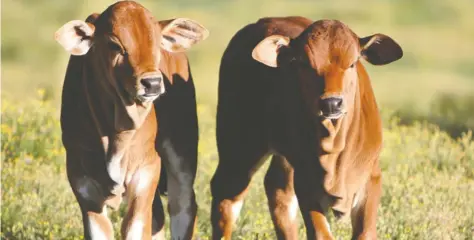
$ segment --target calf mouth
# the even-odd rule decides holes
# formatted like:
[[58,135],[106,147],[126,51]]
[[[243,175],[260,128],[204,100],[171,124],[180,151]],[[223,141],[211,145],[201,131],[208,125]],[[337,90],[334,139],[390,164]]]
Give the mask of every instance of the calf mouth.
[[165,91],[164,86],[157,91],[152,92],[148,92],[144,89],[139,89],[136,94],[135,97],[135,99],[141,103],[149,103],[154,101],[166,92]]
[[319,116],[325,119],[336,120],[342,118],[347,113],[346,111],[328,112],[323,112],[322,109],[319,113]]
[[148,103],[152,102],[157,99],[158,99],[161,94],[144,94],[142,95],[137,95],[136,98],[140,103]]

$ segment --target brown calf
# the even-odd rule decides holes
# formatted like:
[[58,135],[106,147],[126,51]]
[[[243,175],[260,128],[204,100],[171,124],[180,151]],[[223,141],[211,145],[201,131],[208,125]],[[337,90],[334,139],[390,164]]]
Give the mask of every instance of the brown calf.
[[76,20],[67,23],[56,32],[55,38],[71,55],[62,92],[61,121],[63,143],[67,153],[67,173],[70,184],[82,211],[85,239],[114,239],[112,225],[107,215],[106,206],[116,209],[125,195],[128,203],[128,211],[123,221],[121,231],[123,239],[151,239],[153,232],[154,238],[164,238],[163,232],[164,213],[157,185],[160,178],[161,159],[164,163],[168,177],[169,209],[171,217],[171,239],[190,239],[193,235],[197,208],[193,187],[197,158],[197,119],[194,87],[187,59],[183,52],[208,36],[207,30],[192,20],[180,18],[158,22],[147,9],[134,1],[120,1],[110,6],[102,14],[91,14],[86,21]]
[[401,58],[403,53],[399,45],[389,37],[381,34],[360,38],[348,27],[339,21],[331,20],[312,21],[301,17],[281,18],[265,18],[242,29],[233,37],[223,56],[220,68],[217,119],[217,140],[219,155],[219,164],[211,182],[213,239],[230,239],[233,225],[238,216],[252,176],[269,154],[273,156],[264,182],[270,210],[278,239],[298,239],[296,218],[299,207],[304,219],[308,239],[333,239],[325,214],[331,209],[338,216],[351,215],[354,239],[376,239],[376,214],[381,192],[381,174],[378,160],[382,142],[382,125],[370,80],[360,60],[362,58],[375,65],[384,65]]

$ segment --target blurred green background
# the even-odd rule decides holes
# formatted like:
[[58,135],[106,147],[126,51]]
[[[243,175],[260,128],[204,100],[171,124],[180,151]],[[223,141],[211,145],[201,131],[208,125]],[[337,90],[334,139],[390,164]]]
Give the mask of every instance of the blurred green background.
[[[245,25],[261,17],[299,15],[316,20],[323,18],[338,19],[346,23],[361,37],[379,32],[391,36],[404,48],[404,57],[391,65],[376,67],[366,63],[384,119],[385,129],[385,146],[382,158],[384,177],[384,189],[378,231],[381,239],[474,239],[474,145],[471,131],[474,126],[474,2],[470,0],[355,0],[183,0],[163,1],[138,1],[152,11],[158,19],[185,17],[197,20],[211,31],[210,37],[192,48],[188,53],[197,91],[200,126],[199,169],[195,187],[198,193],[199,211],[198,236],[206,240],[210,235],[209,214],[209,181],[214,171],[217,159],[214,135],[214,123],[218,70],[221,56],[232,35]],[[91,12],[100,12],[115,1],[95,0],[72,1],[62,0],[2,0],[1,27],[2,171],[2,239],[79,239],[81,232],[80,215],[64,174],[64,151],[61,144],[58,119],[60,93],[69,55],[53,40],[53,33],[66,22],[73,19],[85,19]],[[235,239],[274,239],[273,231],[262,186],[262,169],[256,177],[236,230]],[[350,233],[350,225],[346,223],[332,223],[335,234],[346,239]],[[120,211],[111,216],[117,221],[124,212]]]

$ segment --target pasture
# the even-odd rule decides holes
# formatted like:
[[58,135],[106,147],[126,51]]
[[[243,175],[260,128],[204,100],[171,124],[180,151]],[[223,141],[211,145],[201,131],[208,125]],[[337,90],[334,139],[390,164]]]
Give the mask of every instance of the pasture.
[[[210,37],[197,45],[188,53],[197,90],[200,136],[198,173],[195,185],[198,201],[198,216],[197,237],[207,240],[211,235],[209,181],[218,163],[215,141],[215,108],[219,60],[231,36],[243,26],[264,16],[302,15],[313,19],[332,18],[342,20],[361,36],[380,32],[392,36],[404,49],[404,58],[388,66],[378,67],[366,63],[384,120],[384,148],[381,159],[383,174],[383,195],[379,210],[378,233],[380,239],[474,239],[474,102],[474,16],[471,12],[474,6],[471,0],[444,1],[412,0],[385,1],[367,0],[358,1],[254,0],[223,1],[201,0],[141,1],[158,18],[189,17],[197,20],[210,30]],[[92,11],[101,11],[114,1],[97,0],[71,1],[57,0],[41,1],[2,1],[1,136],[1,239],[81,239],[82,227],[79,209],[68,184],[65,172],[65,160],[59,124],[59,98],[68,56],[53,38],[53,33],[65,22],[74,19],[85,19]],[[269,164],[265,164],[254,178],[235,231],[234,239],[274,239],[273,227],[267,208],[263,185],[263,176]],[[337,239],[348,239],[350,235],[350,222],[331,222],[331,227]],[[124,209],[111,214],[117,231]],[[304,228],[300,218],[300,237],[304,239]]]

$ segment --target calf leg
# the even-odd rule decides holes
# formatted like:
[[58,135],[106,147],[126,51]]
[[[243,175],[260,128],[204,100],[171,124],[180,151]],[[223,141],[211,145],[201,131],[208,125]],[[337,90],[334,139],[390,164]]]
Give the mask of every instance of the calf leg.
[[364,239],[368,239],[372,240],[377,238],[376,230],[376,226],[377,210],[380,200],[381,194],[381,174],[379,169],[377,165],[376,168],[370,177],[364,189],[363,189],[356,194],[355,200],[355,204],[351,212],[352,232],[352,239],[356,239],[360,240]]
[[[165,239],[164,232],[165,217],[164,213],[163,204],[161,199],[159,190],[157,188],[155,195],[152,206],[152,239],[155,240],[161,239]],[[160,183],[162,179],[163,178],[160,178]]]
[[320,200],[318,196],[319,195],[315,187],[314,189],[314,184],[309,184],[312,182],[307,182],[309,178],[305,178],[298,174],[302,172],[295,171],[295,189],[301,211],[305,224],[307,236],[307,239],[330,240],[335,239],[331,233],[329,224],[325,215],[328,210],[329,199],[327,199],[327,204]]
[[[196,151],[197,142],[191,144],[189,140],[181,141],[183,142],[173,141],[168,138],[164,138],[160,146],[159,150],[163,160],[167,174],[168,208],[171,221],[170,225],[171,229],[171,239],[175,240],[185,240],[192,239],[195,230],[197,210],[196,196],[193,187],[197,169],[197,149]],[[187,147],[185,143],[190,143]]]
[[211,213],[211,218],[213,231],[212,235],[212,239],[220,239],[224,236],[224,239],[231,240],[232,228],[238,217],[243,204],[244,198],[246,196],[251,178],[260,165],[264,155],[264,152],[247,152],[243,150],[232,154],[220,154],[220,161],[216,171],[211,181],[212,206]]
[[80,159],[74,159],[69,156],[74,155],[68,152],[67,157],[67,174],[70,185],[78,203],[81,209],[83,223],[84,239],[90,240],[93,239],[114,239],[113,228],[112,224],[109,218],[108,219],[105,203],[105,196],[98,182],[86,175],[80,164],[81,163]]
[[152,238],[152,205],[159,178],[160,166],[159,161],[147,165],[141,166],[134,174],[130,183],[127,187],[128,207],[127,213],[122,223],[121,233],[123,238],[128,240],[141,239],[147,240]]
[[100,239],[114,239],[113,230],[112,224],[111,224],[110,220],[107,215],[106,206],[99,212],[91,210],[87,210],[87,206],[81,209],[83,218],[84,230],[84,239],[93,239],[91,240]]
[[295,193],[293,183],[294,171],[292,166],[288,163],[286,159],[280,156],[273,156],[271,164],[264,179],[264,183],[270,211],[275,229],[276,233],[278,239],[298,239],[298,226],[297,222],[298,202]]

